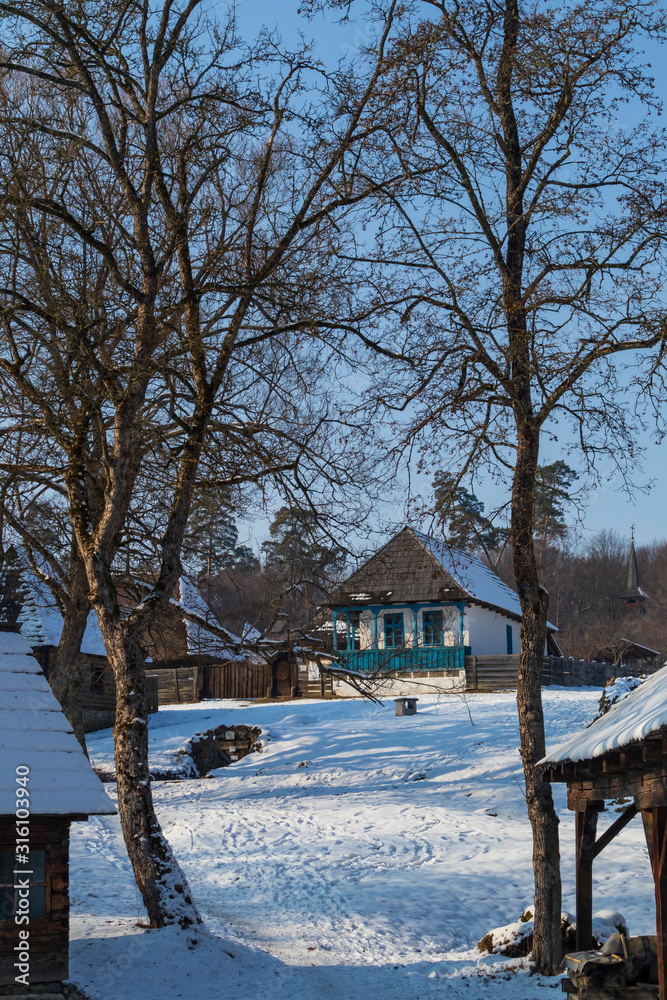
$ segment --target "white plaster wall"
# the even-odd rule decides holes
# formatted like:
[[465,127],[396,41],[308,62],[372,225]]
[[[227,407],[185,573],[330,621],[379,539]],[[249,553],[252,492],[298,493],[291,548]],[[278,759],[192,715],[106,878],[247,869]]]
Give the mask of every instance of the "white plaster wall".
[[507,649],[506,626],[511,624],[513,637],[512,653],[517,654],[520,650],[519,623],[488,609],[472,605],[464,610],[464,631],[465,645],[471,646],[471,655],[507,655]]
[[[384,609],[377,615],[377,626],[378,648],[384,649],[384,615],[403,613],[403,618],[405,645],[408,649],[414,646],[414,612],[406,607],[395,606]],[[460,625],[458,608],[444,605],[429,605],[428,610],[441,610],[443,614],[443,635],[444,645],[449,646],[458,645]],[[360,641],[361,649],[372,648],[374,643],[374,617],[372,611],[362,611],[360,615]],[[423,646],[423,608],[417,614],[418,646]]]
[[[410,648],[414,645],[414,616],[412,611],[406,607],[397,606],[384,608],[377,616],[377,636],[379,649],[384,649],[384,615],[403,614],[404,639],[405,647]],[[373,647],[374,641],[374,617],[371,611],[363,611],[360,616],[360,634],[361,648],[364,649]]]
[[[465,690],[466,684],[465,671],[453,671],[445,675],[431,674],[427,672],[421,672],[388,678],[379,683],[375,693],[381,700],[404,696],[418,696],[422,694],[436,694],[457,693]],[[362,697],[353,687],[338,677],[333,677],[333,688],[334,694],[344,697]]]

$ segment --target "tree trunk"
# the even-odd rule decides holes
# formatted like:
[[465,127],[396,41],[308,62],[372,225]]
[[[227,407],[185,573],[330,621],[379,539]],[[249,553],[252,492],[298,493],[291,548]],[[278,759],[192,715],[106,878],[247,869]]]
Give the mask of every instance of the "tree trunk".
[[80,652],[74,658],[71,664],[65,711],[73,732],[81,746],[84,754],[88,757],[85,733],[83,702],[83,679],[81,657]]
[[82,748],[87,755],[83,718],[82,701],[82,683],[80,659],[80,650],[90,609],[87,599],[83,606],[74,606],[63,615],[63,627],[58,647],[49,674],[49,681],[54,694],[60,703]]
[[533,861],[535,888],[535,911],[533,957],[537,970],[548,975],[558,974],[562,959],[562,941],[560,923],[562,901],[558,825],[550,784],[542,782],[534,764],[545,755],[545,738],[541,691],[541,683],[547,628],[548,595],[539,583],[533,540],[535,472],[537,467],[539,447],[539,428],[525,425],[519,428],[516,466],[513,483],[511,524],[514,566],[522,612],[521,643],[518,672],[517,699],[528,814],[533,832]]
[[119,812],[125,842],[137,884],[142,895],[151,927],[159,927],[176,922],[184,928],[201,922],[186,880],[171,849],[162,832],[154,810],[148,766],[148,720],[145,695],[145,668],[140,642],[117,622],[106,629],[105,644],[116,682],[116,716],[114,736]]

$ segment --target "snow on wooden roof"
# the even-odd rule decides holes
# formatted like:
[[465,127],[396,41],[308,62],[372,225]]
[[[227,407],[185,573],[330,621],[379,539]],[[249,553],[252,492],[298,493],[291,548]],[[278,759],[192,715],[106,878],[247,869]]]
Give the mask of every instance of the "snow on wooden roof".
[[[442,566],[460,588],[473,600],[508,612],[520,619],[522,614],[518,595],[505,584],[493,570],[476,557],[416,530],[411,529],[417,538]],[[557,627],[548,622],[549,629],[557,632]]]
[[[63,628],[63,617],[48,586],[36,577],[28,566],[23,566],[22,572],[26,585],[30,588],[34,601],[33,612],[29,618],[25,616],[21,618],[22,624],[21,635],[33,646],[47,645],[58,646]],[[81,644],[81,653],[106,656],[103,640],[96,614],[91,610],[88,616],[85,632]]]
[[594,722],[586,729],[575,734],[562,743],[550,749],[538,766],[542,766],[570,761],[574,762],[592,759],[610,751],[616,750],[632,742],[641,740],[667,726],[667,667],[663,667],[645,681],[623,700],[613,705],[609,711]]
[[112,814],[115,809],[72,732],[69,724],[25,638],[18,633],[0,632],[0,757],[2,764],[0,771],[0,816],[16,815],[17,766],[29,767],[28,783],[30,815]]

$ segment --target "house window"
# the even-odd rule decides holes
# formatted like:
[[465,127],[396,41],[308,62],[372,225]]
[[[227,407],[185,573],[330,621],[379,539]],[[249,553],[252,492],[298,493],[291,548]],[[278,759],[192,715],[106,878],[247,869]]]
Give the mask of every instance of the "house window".
[[360,639],[360,611],[349,611],[346,616],[348,624],[347,641],[347,650],[360,650],[361,646]]
[[506,627],[507,654],[510,655],[513,653],[513,637],[512,626],[508,624]]
[[391,648],[400,647],[404,645],[403,613],[393,614],[385,615],[384,620],[384,630],[385,648]]
[[[1,850],[0,855],[0,922],[13,921],[18,908],[18,888],[15,888],[15,881],[28,876],[30,880],[29,897],[29,915],[32,920],[46,916],[46,852],[42,850],[31,850],[26,865],[15,863],[15,855],[13,850]],[[14,874],[15,867],[18,874]]]
[[91,677],[90,684],[91,692],[97,694],[103,694],[105,689],[105,670],[104,665],[99,665],[93,664],[91,667]]
[[443,614],[440,609],[435,611],[425,611],[423,614],[423,623],[424,645],[434,646],[443,644]]

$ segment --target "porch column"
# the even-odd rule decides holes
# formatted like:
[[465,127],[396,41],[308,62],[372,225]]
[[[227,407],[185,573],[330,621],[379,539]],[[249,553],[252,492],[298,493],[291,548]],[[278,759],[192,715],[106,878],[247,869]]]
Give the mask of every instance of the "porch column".
[[414,607],[412,612],[413,614],[413,645],[415,649],[418,647],[418,617],[419,611],[418,607]]
[[651,861],[655,886],[657,951],[659,987],[658,1000],[667,1000],[667,867],[665,855],[667,850],[667,806],[655,806],[650,809],[642,809],[642,817],[649,854]]
[[575,815],[576,859],[576,951],[588,950],[592,948],[592,874],[598,815],[599,810],[604,807],[604,803],[592,802],[583,802],[578,805]]
[[459,604],[460,620],[460,646],[464,646],[464,608],[463,603]]
[[333,650],[337,651],[338,647],[337,640],[337,609],[334,608],[332,611],[333,627]]
[[373,648],[377,650],[378,648],[378,626],[377,628],[378,620],[378,611],[375,609],[373,609]]

